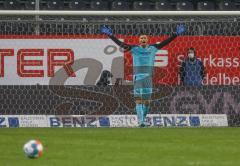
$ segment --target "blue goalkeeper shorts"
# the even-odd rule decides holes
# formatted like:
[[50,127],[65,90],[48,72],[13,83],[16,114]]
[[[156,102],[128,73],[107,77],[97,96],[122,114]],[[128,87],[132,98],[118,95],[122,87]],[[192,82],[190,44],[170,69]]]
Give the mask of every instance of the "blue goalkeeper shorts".
[[151,99],[151,95],[153,91],[152,84],[152,76],[148,74],[142,73],[144,74],[138,74],[134,75],[134,97],[143,99],[144,100],[149,100]]

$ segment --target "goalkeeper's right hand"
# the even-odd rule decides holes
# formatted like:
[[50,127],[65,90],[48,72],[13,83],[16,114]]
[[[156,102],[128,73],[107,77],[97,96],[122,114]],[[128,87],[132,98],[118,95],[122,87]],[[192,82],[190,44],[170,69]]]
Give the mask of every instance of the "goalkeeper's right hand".
[[179,35],[180,35],[184,33],[186,29],[184,25],[180,24],[181,25],[177,25],[176,34]]
[[101,32],[110,36],[112,36],[113,35],[112,30],[112,29],[104,25],[105,26],[102,26],[100,30]]

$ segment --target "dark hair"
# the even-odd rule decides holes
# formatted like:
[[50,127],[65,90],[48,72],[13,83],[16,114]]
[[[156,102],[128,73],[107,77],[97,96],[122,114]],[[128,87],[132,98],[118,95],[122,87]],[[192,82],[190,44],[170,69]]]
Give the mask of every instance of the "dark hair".
[[191,47],[187,50],[190,51],[188,50],[193,50],[195,55],[196,53],[196,52],[195,48]]

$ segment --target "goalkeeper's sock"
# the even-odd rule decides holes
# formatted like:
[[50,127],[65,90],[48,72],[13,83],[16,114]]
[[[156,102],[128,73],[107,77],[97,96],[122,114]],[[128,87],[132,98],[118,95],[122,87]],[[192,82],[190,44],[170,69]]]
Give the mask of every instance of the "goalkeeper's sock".
[[144,105],[144,120],[145,120],[148,113],[150,109],[150,106],[148,106]]
[[144,122],[144,110],[145,106],[142,104],[136,104],[136,109],[138,121],[139,124],[143,124]]

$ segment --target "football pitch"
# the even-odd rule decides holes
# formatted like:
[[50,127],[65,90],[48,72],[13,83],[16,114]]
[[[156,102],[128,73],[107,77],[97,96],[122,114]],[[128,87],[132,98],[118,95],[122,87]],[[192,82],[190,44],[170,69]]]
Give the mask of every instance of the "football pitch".
[[[127,128],[87,128],[83,129],[75,128],[10,128],[0,129],[0,165],[3,166],[235,166],[240,165],[240,128]],[[28,159],[23,152],[23,144],[31,139],[39,139],[43,143],[44,149],[44,153],[42,157],[37,159]]]

